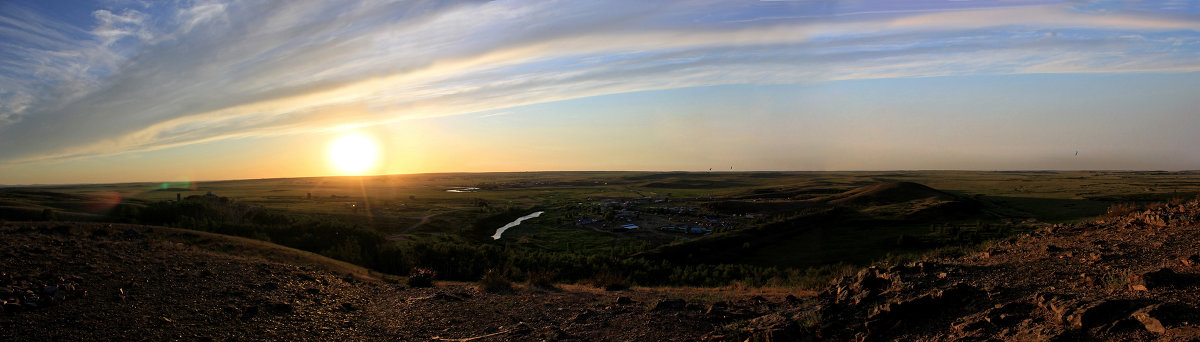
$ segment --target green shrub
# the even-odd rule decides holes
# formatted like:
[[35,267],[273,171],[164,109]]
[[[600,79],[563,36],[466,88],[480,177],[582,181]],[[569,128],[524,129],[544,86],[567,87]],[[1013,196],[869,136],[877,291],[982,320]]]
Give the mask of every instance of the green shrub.
[[431,287],[433,284],[433,280],[436,276],[436,272],[423,268],[414,268],[410,273],[406,284],[411,287]]
[[1121,204],[1116,204],[1109,207],[1104,215],[1111,218],[1125,216],[1129,214],[1137,211],[1140,209],[1137,205],[1129,203],[1119,203]]
[[554,284],[555,273],[551,271],[534,271],[528,273],[527,278],[529,286],[542,289],[554,289],[556,288]]
[[630,278],[607,272],[596,274],[596,276],[590,281],[593,285],[606,291],[615,291],[627,289],[631,286]]
[[510,292],[512,289],[512,283],[501,274],[493,270],[488,270],[478,282],[478,290],[482,292],[497,293]]

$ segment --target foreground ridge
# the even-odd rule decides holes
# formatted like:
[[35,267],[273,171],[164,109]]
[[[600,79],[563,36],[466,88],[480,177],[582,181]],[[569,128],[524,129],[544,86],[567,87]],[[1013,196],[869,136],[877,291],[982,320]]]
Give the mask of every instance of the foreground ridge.
[[772,340],[916,340],[929,341],[986,340],[1190,340],[1200,337],[1200,225],[1200,201],[1153,205],[1146,209],[1078,224],[1048,226],[1037,231],[988,246],[973,255],[929,259],[903,265],[871,267],[837,281],[819,294],[813,303],[753,319],[748,329],[759,337]]

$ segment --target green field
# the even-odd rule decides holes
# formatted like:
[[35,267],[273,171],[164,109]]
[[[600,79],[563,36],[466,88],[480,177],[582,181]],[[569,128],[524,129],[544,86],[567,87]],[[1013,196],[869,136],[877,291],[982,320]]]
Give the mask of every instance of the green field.
[[[862,264],[898,255],[976,244],[1035,228],[1038,224],[1080,221],[1100,215],[1116,203],[1145,203],[1200,195],[1200,172],[1118,172],[1114,171],[1040,172],[906,171],[902,172],[564,172],[466,173],[244,180],[185,183],[139,183],[1,188],[0,217],[9,220],[77,220],[157,224],[241,235],[277,242],[363,264],[386,263],[379,251],[396,249],[407,261],[392,266],[436,262],[408,250],[420,245],[455,244],[453,248],[492,248],[500,253],[547,253],[557,258],[570,256],[610,258],[615,266],[631,259],[666,260],[682,268],[729,264],[778,270],[819,268],[841,263]],[[505,232],[501,240],[491,240],[494,229],[515,218],[537,210],[545,213]],[[706,233],[686,233],[661,227],[689,227]],[[288,236],[288,229],[305,229],[302,237]],[[628,223],[639,227],[629,231],[613,231]],[[346,236],[358,236],[358,241],[342,243]],[[337,228],[355,232],[339,235]]]

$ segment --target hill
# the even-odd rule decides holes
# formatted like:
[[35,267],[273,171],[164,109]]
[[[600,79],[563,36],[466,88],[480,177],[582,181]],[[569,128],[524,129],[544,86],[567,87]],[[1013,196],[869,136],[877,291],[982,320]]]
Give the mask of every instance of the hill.
[[[929,223],[950,224],[967,220],[996,219],[996,215],[989,213],[983,203],[912,182],[885,182],[854,188],[843,192],[807,200],[770,199],[724,200],[706,203],[706,207],[722,213],[768,215],[784,218],[753,227],[662,246],[636,255],[644,258],[661,259],[684,264],[711,263],[748,263],[760,265],[813,267],[841,262],[868,263],[889,253],[910,252],[915,249],[941,247],[948,243],[939,238],[930,237]],[[897,243],[903,235],[910,240],[927,239],[928,243]]]
[[910,182],[887,182],[853,189],[824,199],[828,203],[840,205],[855,206],[866,206],[885,205],[915,201],[948,201],[957,200],[956,196],[929,187],[921,184]]
[[546,290],[518,286],[505,293],[480,292],[472,283],[441,283],[429,288],[403,287],[397,279],[318,255],[254,240],[163,227],[90,223],[12,222],[0,226],[0,319],[0,340],[297,340],[301,341],[358,340],[455,340],[486,337],[490,340],[697,340],[739,320],[762,315],[785,304],[790,292],[707,289],[640,288],[621,291],[605,291],[581,285],[559,285],[557,289]]
[[1079,224],[1057,225],[985,247],[981,251],[960,256],[936,257],[898,265],[880,264],[834,282],[806,306],[797,306],[752,320],[748,325],[762,337],[778,340],[822,339],[827,340],[896,340],[903,341],[998,340],[1062,341],[1075,340],[1194,340],[1200,336],[1200,285],[1200,201],[1155,206],[1123,216],[1109,217]]

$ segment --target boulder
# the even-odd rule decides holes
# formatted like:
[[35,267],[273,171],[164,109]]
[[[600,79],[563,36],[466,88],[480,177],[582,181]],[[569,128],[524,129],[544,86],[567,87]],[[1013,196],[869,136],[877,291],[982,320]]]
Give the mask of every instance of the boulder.
[[1143,307],[1148,306],[1144,302],[1132,300],[1102,300],[1089,303],[1074,311],[1071,315],[1067,317],[1067,321],[1072,328],[1086,330],[1111,324],[1117,321],[1128,317],[1134,312]]
[[687,305],[686,301],[682,299],[663,299],[658,301],[652,309],[652,311],[677,311],[684,310]]

